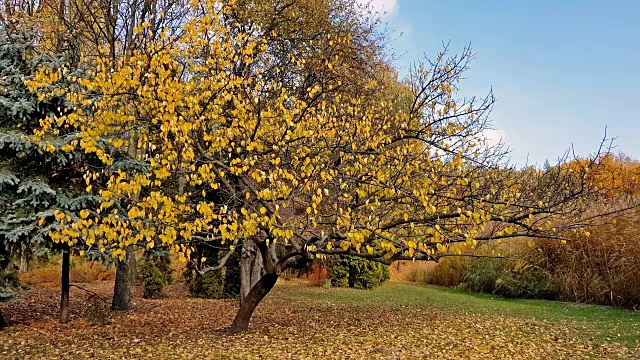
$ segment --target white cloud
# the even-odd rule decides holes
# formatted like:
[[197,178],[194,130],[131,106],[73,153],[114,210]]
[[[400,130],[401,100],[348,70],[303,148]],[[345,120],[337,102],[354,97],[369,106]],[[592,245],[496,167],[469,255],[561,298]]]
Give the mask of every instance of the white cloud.
[[389,16],[395,14],[398,6],[398,0],[355,0],[360,4],[365,5],[369,4],[373,11],[385,16]]
[[485,143],[488,146],[493,146],[499,144],[504,139],[506,134],[504,130],[498,129],[488,129],[483,131],[483,135]]

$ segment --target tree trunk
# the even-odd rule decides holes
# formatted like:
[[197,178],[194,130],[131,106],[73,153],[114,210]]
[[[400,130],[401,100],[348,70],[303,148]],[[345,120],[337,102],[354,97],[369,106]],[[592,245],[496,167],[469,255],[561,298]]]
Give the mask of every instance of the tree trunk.
[[6,322],[1,311],[0,312],[0,330],[4,329],[6,325]]
[[262,277],[263,270],[263,266],[262,257],[260,251],[256,251],[254,256],[253,258],[253,262],[251,272],[251,287],[255,286],[255,285]]
[[69,313],[69,304],[70,282],[70,250],[68,247],[63,250],[62,257],[62,266],[61,289],[60,316],[60,323],[64,324],[68,323]]
[[402,263],[403,262],[399,261],[397,263],[397,272],[400,272],[398,273],[402,272]]
[[230,333],[238,333],[247,331],[250,320],[256,308],[277,282],[278,275],[274,274],[266,274],[253,286],[248,294],[241,303],[238,311],[230,328],[228,329]]
[[23,254],[21,257],[19,269],[19,271],[23,273],[29,270],[29,262],[26,256]]
[[251,289],[251,271],[253,260],[252,252],[253,248],[253,243],[248,239],[243,240],[243,245],[240,262],[240,279],[241,283],[240,296],[240,303],[244,302],[245,297],[248,295]]
[[129,246],[127,250],[127,255],[131,254],[127,258],[129,269],[129,283],[130,287],[136,286],[137,282],[137,264],[136,259],[135,252],[132,246]]
[[131,294],[130,285],[130,266],[129,268],[130,258],[133,255],[131,251],[127,251],[125,257],[122,261],[118,260],[116,262],[116,277],[114,285],[114,294],[112,300],[112,310],[130,310],[130,305]]

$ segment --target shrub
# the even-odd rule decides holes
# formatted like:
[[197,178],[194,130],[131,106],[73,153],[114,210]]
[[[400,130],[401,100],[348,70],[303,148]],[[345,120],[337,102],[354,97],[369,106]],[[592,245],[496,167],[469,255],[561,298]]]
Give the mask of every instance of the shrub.
[[336,261],[335,259],[329,264],[328,269],[329,281],[332,287],[348,287],[349,284],[348,280],[349,270],[347,262],[341,258]]
[[328,271],[331,285],[337,287],[352,287],[366,289],[370,289],[380,285],[389,279],[390,275],[388,266],[357,257],[349,256],[342,256],[329,262]]
[[435,266],[431,270],[427,271],[422,275],[424,283],[441,286],[459,286],[464,280],[469,271],[470,262],[469,259],[461,257],[445,257]]
[[427,282],[426,278],[427,280],[428,273],[433,270],[430,270],[418,268],[414,268],[416,269],[411,269],[406,272],[405,276],[405,280],[418,283],[422,283],[426,284]]
[[557,289],[549,275],[541,268],[530,263],[522,261],[508,261],[500,259],[474,259],[465,277],[463,287],[469,290],[477,292],[494,294],[505,297],[514,298],[524,298],[555,299],[557,296]]
[[472,261],[467,273],[464,276],[463,287],[471,291],[483,293],[493,293],[497,282],[503,271],[503,263],[499,261],[493,260],[477,259]]
[[310,270],[307,274],[307,278],[310,284],[314,286],[323,286],[327,285],[331,286],[331,283],[328,271],[328,268],[326,263],[318,259],[313,262]]
[[409,274],[407,278],[412,281],[441,286],[457,286],[471,291],[492,294],[512,298],[529,298],[556,299],[558,295],[558,290],[550,274],[542,267],[533,261],[541,262],[539,258],[535,258],[530,261],[513,261],[501,259],[487,259],[479,258],[475,259],[460,257],[443,258],[433,269],[429,270],[416,271]]
[[190,259],[187,263],[183,273],[184,280],[192,297],[215,299],[228,298],[239,298],[241,285],[240,278],[240,263],[241,251],[235,251],[227,261],[225,267],[222,271],[210,271],[201,275],[195,270],[206,267],[202,260],[205,258],[216,263],[226,254],[219,249],[205,244],[197,244],[192,252]]
[[215,248],[200,246],[191,254],[192,261],[188,262],[183,273],[183,277],[191,296],[199,298],[219,299],[226,298],[238,298],[240,294],[240,261],[241,251],[235,251],[227,261],[224,270],[220,271],[209,271],[202,275],[197,272],[196,269],[205,267],[202,263],[202,258],[205,257],[214,260],[220,260],[221,255],[219,250]]
[[527,263],[519,262],[512,266],[506,266],[500,276],[496,281],[493,293],[504,297],[515,298],[527,298],[553,300],[557,299],[558,293],[557,288],[550,276],[541,269]]
[[219,299],[224,298],[224,276],[222,272],[218,271],[209,271],[201,275],[194,270],[187,270],[184,275],[191,296],[200,298],[215,299]]
[[411,280],[417,276],[420,277],[425,273],[433,269],[433,267],[437,265],[437,263],[430,261],[397,261],[389,266],[390,274],[390,281],[407,281],[422,282],[424,281]]
[[139,260],[137,265],[138,269],[138,275],[143,286],[143,294],[144,298],[154,298],[161,294],[164,287],[172,282],[172,278],[170,264],[170,258],[169,253],[153,251],[152,252],[148,252]]
[[16,271],[10,265],[5,270],[0,269],[0,302],[8,301],[12,299],[14,295],[13,289],[19,288],[20,284]]

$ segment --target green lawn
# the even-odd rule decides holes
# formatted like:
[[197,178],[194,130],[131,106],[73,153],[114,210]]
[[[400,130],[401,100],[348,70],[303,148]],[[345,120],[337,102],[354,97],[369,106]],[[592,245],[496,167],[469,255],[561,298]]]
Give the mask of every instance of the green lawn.
[[640,348],[640,312],[607,307],[553,301],[521,299],[508,299],[495,296],[436,286],[423,286],[410,283],[389,283],[370,291],[347,289],[323,289],[305,288],[292,292],[278,292],[272,297],[293,300],[303,298],[315,301],[337,302],[348,305],[373,304],[394,309],[405,308],[413,308],[434,309],[454,315],[508,316],[521,319],[560,323],[575,330],[576,334],[586,339],[603,343],[618,342],[630,347]]

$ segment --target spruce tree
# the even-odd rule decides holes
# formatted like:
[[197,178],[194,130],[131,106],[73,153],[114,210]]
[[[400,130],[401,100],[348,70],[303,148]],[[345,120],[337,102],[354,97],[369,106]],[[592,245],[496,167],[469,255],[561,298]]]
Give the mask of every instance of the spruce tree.
[[[74,145],[77,140],[73,129],[66,129],[55,136],[48,136],[40,140],[34,140],[34,130],[40,127],[40,122],[48,118],[53,119],[68,111],[72,105],[64,98],[65,88],[70,85],[63,80],[42,91],[50,93],[55,89],[60,96],[46,97],[31,92],[24,83],[41,67],[58,68],[65,64],[64,57],[38,53],[35,43],[29,33],[10,33],[5,29],[0,29],[0,253],[4,254],[5,261],[0,262],[0,273],[12,269],[10,259],[20,257],[30,259],[41,256],[46,256],[53,251],[72,251],[67,245],[58,244],[48,235],[60,223],[53,218],[63,216],[77,220],[80,210],[96,207],[98,198],[86,192],[83,177],[91,164],[91,159]],[[0,292],[9,293],[7,281],[0,279]],[[63,298],[68,293],[68,289],[63,289]],[[68,306],[68,300],[63,306]]]

